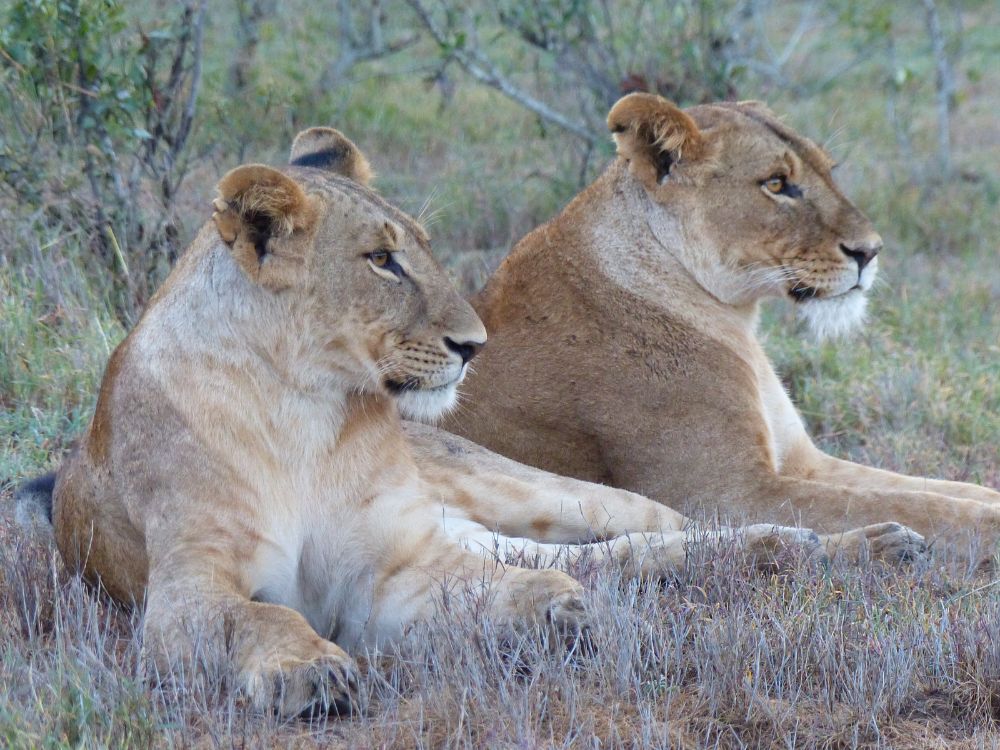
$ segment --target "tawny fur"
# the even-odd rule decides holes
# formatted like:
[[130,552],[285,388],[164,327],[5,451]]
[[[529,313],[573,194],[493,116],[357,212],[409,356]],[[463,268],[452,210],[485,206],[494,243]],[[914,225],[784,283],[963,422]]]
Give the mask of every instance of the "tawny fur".
[[[222,179],[214,213],[108,364],[92,423],[57,475],[53,499],[54,533],[64,561],[123,603],[145,603],[144,646],[160,675],[230,667],[254,704],[289,715],[355,703],[352,652],[402,638],[411,623],[432,615],[444,595],[484,592],[494,620],[518,628],[536,622],[560,632],[577,632],[588,623],[577,582],[558,570],[498,565],[494,554],[525,554],[546,563],[583,554],[612,561],[634,575],[663,576],[683,564],[690,544],[703,536],[680,514],[630,492],[553,476],[515,463],[434,428],[401,424],[400,414],[436,417],[450,405],[466,369],[465,355],[486,340],[482,323],[431,256],[426,234],[417,223],[353,179],[361,154],[310,157],[302,143],[327,143],[327,132],[299,137],[295,161],[325,168],[252,166],[239,167]],[[809,530],[764,525],[714,533],[740,539],[755,560],[769,565],[779,547],[792,542],[814,552],[819,544]],[[892,525],[855,532],[858,539],[877,537],[904,556],[921,551],[920,538]]]
[[[832,458],[816,449],[757,337],[758,304],[765,296],[798,296],[816,330],[836,331],[860,320],[877,259],[863,267],[843,250],[876,251],[882,243],[868,219],[839,191],[831,175],[832,159],[813,143],[790,129],[759,103],[708,105],[681,111],[668,102],[649,96],[624,98],[608,115],[620,156],[559,215],[521,240],[472,302],[487,327],[491,342],[464,386],[463,409],[444,426],[498,453],[557,473],[632,490],[687,513],[721,510],[726,515],[802,523],[827,534],[890,517],[923,533],[953,542],[974,531],[991,543],[1000,536],[1000,493],[970,484],[904,476]],[[682,143],[661,138],[671,118],[689,142],[693,122],[702,151],[667,154],[670,173],[657,180],[657,149]],[[787,177],[788,194],[770,194],[764,183],[775,175]]]

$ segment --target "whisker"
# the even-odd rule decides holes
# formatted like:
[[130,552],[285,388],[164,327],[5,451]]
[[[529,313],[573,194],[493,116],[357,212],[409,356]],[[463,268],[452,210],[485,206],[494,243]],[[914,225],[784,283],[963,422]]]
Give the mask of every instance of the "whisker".
[[436,185],[431,190],[425,199],[416,217],[418,222],[429,228],[442,216],[445,210],[453,205],[452,201],[438,206],[431,210],[432,203],[439,198],[440,190]]
[[759,261],[737,268],[732,268],[733,273],[741,279],[743,293],[753,293],[765,289],[783,286],[787,282],[796,279],[796,271],[783,265],[771,265],[772,261]]

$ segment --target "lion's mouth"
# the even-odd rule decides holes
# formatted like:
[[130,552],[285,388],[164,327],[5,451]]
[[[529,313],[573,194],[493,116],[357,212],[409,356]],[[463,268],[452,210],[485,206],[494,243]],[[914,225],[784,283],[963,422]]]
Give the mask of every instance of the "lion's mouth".
[[806,285],[797,284],[789,289],[789,295],[797,302],[803,302],[817,297],[820,293],[817,288]]
[[391,379],[387,378],[383,382],[388,391],[394,395],[399,395],[404,393],[413,392],[431,393],[442,392],[454,387],[462,380],[462,375],[452,381],[436,386],[423,386],[419,378],[413,377],[407,377],[402,380]]
[[[819,298],[822,292],[817,288],[805,285],[797,285],[789,289],[788,293],[797,304]],[[864,293],[865,289],[859,283],[847,290],[836,294],[828,294],[823,297],[824,300],[833,300],[838,298],[845,297],[853,293],[858,292]]]
[[403,380],[385,379],[384,382],[385,387],[393,394],[398,394],[410,391],[421,390],[420,383],[417,378],[408,377]]
[[461,381],[465,371],[464,366],[461,375],[444,384],[432,386],[426,384],[425,380],[411,376],[400,379],[387,378],[382,381],[398,407],[400,413],[404,418],[417,421],[432,422],[454,407],[457,402],[457,386]]

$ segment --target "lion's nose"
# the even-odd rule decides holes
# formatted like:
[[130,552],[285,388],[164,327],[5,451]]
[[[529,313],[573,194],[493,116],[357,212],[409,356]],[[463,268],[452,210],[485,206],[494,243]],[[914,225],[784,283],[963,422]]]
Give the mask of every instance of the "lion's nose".
[[883,247],[880,241],[865,245],[859,245],[852,248],[842,243],[840,245],[841,250],[849,257],[857,263],[859,272],[864,269]]
[[478,352],[483,347],[483,342],[469,341],[461,342],[457,342],[449,337],[444,337],[445,346],[451,351],[457,354],[461,357],[463,364],[468,363]]

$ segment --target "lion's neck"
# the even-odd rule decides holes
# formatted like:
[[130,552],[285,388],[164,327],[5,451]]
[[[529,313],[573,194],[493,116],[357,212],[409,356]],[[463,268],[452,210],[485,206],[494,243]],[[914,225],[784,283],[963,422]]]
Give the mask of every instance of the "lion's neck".
[[757,325],[759,302],[743,294],[746,285],[723,268],[710,248],[699,247],[691,226],[654,203],[643,188],[628,174],[626,166],[616,162],[593,184],[587,212],[568,212],[567,221],[583,226],[584,241],[579,244],[579,252],[586,258],[579,271],[580,280],[592,286],[593,271],[626,293],[640,298],[644,304],[685,319],[701,330],[724,330],[725,335],[752,335]]

